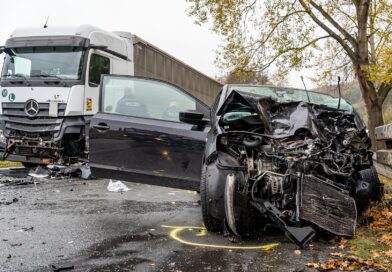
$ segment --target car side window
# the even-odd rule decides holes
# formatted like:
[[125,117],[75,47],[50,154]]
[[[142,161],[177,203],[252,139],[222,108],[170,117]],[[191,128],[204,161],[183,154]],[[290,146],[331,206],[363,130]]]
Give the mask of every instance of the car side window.
[[179,122],[179,113],[182,111],[193,110],[197,110],[197,106],[198,102],[194,98],[187,94],[182,90],[170,84],[164,82],[153,80],[138,78],[116,77],[110,76],[104,78],[104,82],[102,87],[103,95],[102,108],[103,112],[125,115],[135,117],[158,119],[162,120]]
[[101,55],[96,54],[92,54],[90,58],[89,73],[89,78],[88,82],[90,87],[97,87],[100,83],[100,79],[102,74],[110,74],[110,59]]

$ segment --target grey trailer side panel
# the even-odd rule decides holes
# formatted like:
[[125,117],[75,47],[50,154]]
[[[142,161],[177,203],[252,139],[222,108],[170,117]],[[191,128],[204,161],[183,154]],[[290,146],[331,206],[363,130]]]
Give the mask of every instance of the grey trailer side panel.
[[135,76],[140,76],[153,78],[167,81],[181,87],[208,105],[211,105],[222,86],[222,84],[198,71],[153,45],[135,35],[133,36],[134,52],[134,72]]

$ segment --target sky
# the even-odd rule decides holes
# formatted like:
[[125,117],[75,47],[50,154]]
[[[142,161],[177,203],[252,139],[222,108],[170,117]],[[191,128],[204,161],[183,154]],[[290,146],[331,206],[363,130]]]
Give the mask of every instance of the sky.
[[[4,45],[6,40],[12,33],[15,28],[24,27],[42,27],[49,15],[48,27],[55,26],[76,26],[82,24],[90,24],[111,31],[127,31],[139,36],[207,75],[211,77],[221,76],[221,71],[214,65],[215,53],[222,41],[220,37],[212,32],[210,25],[196,25],[193,18],[189,17],[186,11],[190,4],[183,0],[105,0],[68,0],[64,1],[54,0],[13,0],[11,9],[6,7],[12,3],[6,0],[0,0],[2,11],[0,18],[0,45]],[[303,87],[300,78],[301,72],[292,72],[288,81],[290,87]],[[313,87],[311,82],[307,80],[307,87]]]

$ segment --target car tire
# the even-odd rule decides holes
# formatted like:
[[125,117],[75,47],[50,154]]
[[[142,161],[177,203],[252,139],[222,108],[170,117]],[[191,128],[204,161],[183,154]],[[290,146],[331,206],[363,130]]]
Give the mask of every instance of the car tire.
[[367,182],[368,182],[371,188],[370,191],[370,199],[373,201],[379,201],[382,199],[383,195],[383,185],[380,181],[378,174],[375,168],[371,166],[371,168],[360,171],[361,179]]
[[202,214],[204,225],[207,230],[213,232],[219,232],[223,231],[223,221],[216,218],[212,216],[211,212],[214,204],[211,198],[211,195],[209,183],[211,179],[208,172],[208,166],[203,163],[201,178],[200,191]]
[[373,167],[359,171],[359,179],[358,177],[355,193],[355,198],[357,206],[358,213],[362,213],[369,205],[371,201],[381,201],[383,194],[383,185],[380,181],[376,169]]

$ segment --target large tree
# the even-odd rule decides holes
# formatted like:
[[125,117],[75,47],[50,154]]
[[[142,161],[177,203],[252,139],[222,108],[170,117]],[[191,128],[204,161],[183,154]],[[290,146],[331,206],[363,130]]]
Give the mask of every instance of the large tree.
[[285,75],[289,70],[313,67],[317,67],[317,80],[324,81],[336,80],[336,76],[340,75],[350,81],[353,77],[358,80],[369,117],[368,126],[372,141],[375,147],[374,128],[383,124],[382,106],[385,99],[392,87],[391,74],[392,68],[391,57],[392,6],[390,0],[230,0],[186,0],[191,3],[189,13],[196,18],[196,23],[204,23],[210,20],[213,24],[213,30],[223,36],[225,41],[218,55],[219,63],[229,68],[236,67],[245,71],[263,71],[273,65],[274,69]]

